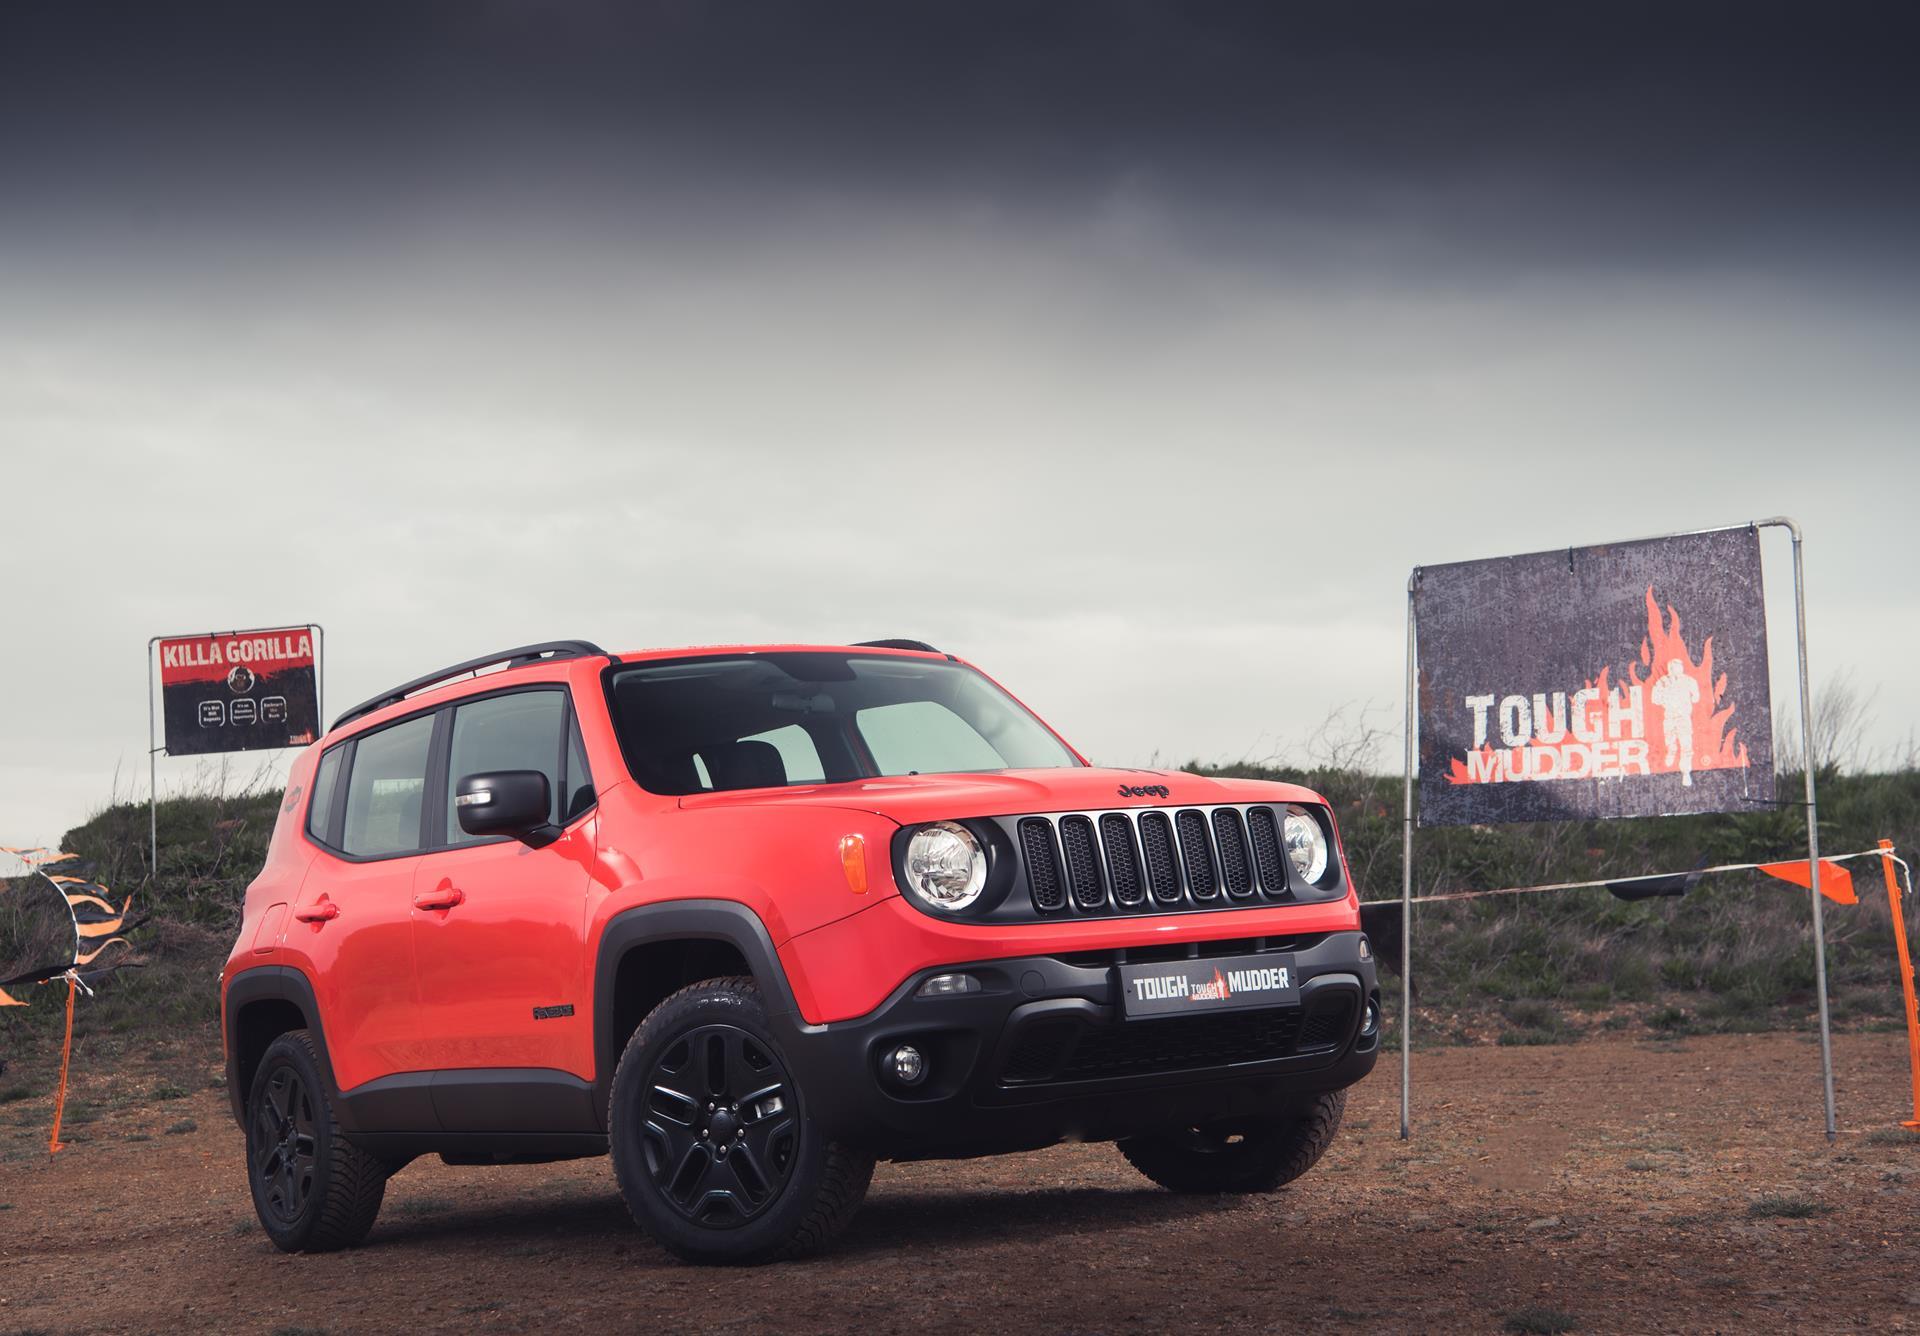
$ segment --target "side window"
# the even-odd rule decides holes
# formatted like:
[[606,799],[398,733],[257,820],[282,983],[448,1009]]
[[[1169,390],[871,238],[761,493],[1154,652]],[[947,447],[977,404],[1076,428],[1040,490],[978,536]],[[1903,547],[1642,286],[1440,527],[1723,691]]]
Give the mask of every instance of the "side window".
[[415,851],[420,848],[421,822],[429,750],[433,729],[433,715],[425,715],[360,737],[356,743],[347,794],[343,846],[347,853],[362,857]]
[[449,760],[446,807],[440,818],[447,842],[458,845],[476,840],[461,830],[452,799],[461,779],[474,773],[507,770],[535,770],[547,775],[552,801],[548,820],[559,821],[562,790],[560,771],[565,706],[565,694],[557,689],[514,693],[478,700],[455,708]]
[[323,755],[317,767],[311,790],[306,830],[311,837],[323,843],[329,842],[330,825],[340,763],[346,751],[345,746],[336,746]]
[[957,714],[935,701],[919,700],[862,709],[855,714],[856,724],[881,774],[952,773],[1006,768],[1006,761],[981,734]]
[[593,781],[586,757],[577,717],[570,717],[570,726],[566,770],[566,800],[563,806],[564,820],[570,820],[590,807],[596,799]]

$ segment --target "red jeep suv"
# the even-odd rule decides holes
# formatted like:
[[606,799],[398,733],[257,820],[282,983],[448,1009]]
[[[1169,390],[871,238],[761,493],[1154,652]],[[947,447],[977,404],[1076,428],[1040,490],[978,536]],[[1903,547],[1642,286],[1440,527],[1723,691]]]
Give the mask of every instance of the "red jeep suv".
[[1331,812],[1313,792],[1285,784],[1094,767],[983,673],[918,641],[889,640],[842,647],[772,646],[611,654],[583,641],[524,646],[414,680],[350,710],[294,764],[264,869],[251,886],[221,994],[229,1088],[260,1222],[282,1250],[323,1250],[358,1244],[373,1226],[388,1175],[422,1153],[456,1164],[519,1163],[608,1154],[633,1217],[671,1251],[692,1261],[747,1261],[793,1255],[829,1241],[860,1204],[875,1160],[957,1157],[1039,1148],[1064,1139],[1111,1140],[1144,1175],[1176,1192],[1266,1192],[1311,1168],[1338,1128],[1347,1088],[1372,1069],[1381,1031],[1376,975]]

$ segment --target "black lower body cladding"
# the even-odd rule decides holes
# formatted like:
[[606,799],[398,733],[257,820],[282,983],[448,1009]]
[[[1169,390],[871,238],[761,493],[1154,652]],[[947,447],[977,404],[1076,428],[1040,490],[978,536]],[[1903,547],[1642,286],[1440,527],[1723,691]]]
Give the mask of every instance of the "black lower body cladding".
[[[1358,931],[1291,939],[1243,939],[1169,948],[1027,957],[945,966],[916,973],[871,1014],[856,1020],[796,1028],[785,1047],[827,1135],[894,1159],[960,1157],[1036,1148],[1064,1140],[1115,1140],[1164,1129],[1273,1116],[1359,1081],[1373,1068],[1379,1044],[1377,981]],[[1223,978],[1272,982],[1284,961],[1287,986],[1272,1005],[1248,1005],[1248,995],[1195,997],[1191,1008],[1128,1008],[1121,991],[1143,962],[1164,962],[1169,971],[1207,976],[1217,961]],[[965,973],[977,981],[979,990],[920,996],[932,976]],[[903,1079],[893,1057],[905,1045],[920,1058],[911,1081]]]

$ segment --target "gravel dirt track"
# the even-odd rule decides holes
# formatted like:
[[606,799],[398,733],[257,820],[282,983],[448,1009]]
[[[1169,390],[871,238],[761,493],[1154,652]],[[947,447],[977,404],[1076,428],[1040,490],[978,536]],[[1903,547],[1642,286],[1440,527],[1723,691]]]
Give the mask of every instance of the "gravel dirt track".
[[1397,1084],[1390,1060],[1354,1092],[1346,1129],[1319,1168],[1289,1189],[1258,1199],[1175,1198],[1140,1180],[1110,1146],[1076,1146],[970,1163],[881,1166],[866,1206],[837,1250],[813,1261],[749,1270],[698,1269],[674,1263],[630,1224],[605,1160],[495,1169],[453,1169],[420,1160],[395,1177],[369,1243],[343,1255],[287,1258],[255,1226],[241,1171],[241,1141],[203,1051],[158,1054],[80,1080],[76,1145],[49,1159],[46,1098],[0,1108],[0,1330],[352,1331],[903,1330],[1503,1331],[1787,1331],[1920,1330],[1920,1145],[1893,1131],[1907,1093],[1903,1036],[1871,1032],[1837,1038],[1843,1134],[1831,1148],[1820,1133],[1817,1049],[1798,1033],[1417,1053],[1416,1138],[1397,1140]]

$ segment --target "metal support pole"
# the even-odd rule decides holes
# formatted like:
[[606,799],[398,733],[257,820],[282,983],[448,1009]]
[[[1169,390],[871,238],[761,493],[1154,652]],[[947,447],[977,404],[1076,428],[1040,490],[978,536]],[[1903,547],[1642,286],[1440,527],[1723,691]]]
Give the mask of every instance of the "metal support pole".
[[1818,841],[1816,787],[1805,606],[1801,531],[1795,522],[1784,517],[1766,522],[1787,527],[1792,537],[1799,684],[1811,896],[1827,1139],[1832,1143],[1837,1136],[1827,977],[1825,957],[1824,916]]
[[155,654],[160,637],[150,638],[148,649],[149,737],[150,860],[149,867],[149,878],[157,882],[157,759],[158,749],[155,744],[155,717],[154,694]]
[[315,653],[316,671],[315,675],[316,715],[315,741],[325,732],[324,685],[325,670],[324,649],[324,629],[319,623],[309,623],[316,634]]
[[1413,790],[1416,767],[1416,649],[1414,606],[1414,591],[1419,572],[1417,567],[1408,580],[1405,730],[1405,763],[1403,805],[1403,878],[1401,914],[1401,1083],[1400,1134],[1402,1141],[1410,1138],[1410,1114],[1411,948],[1411,903],[1413,880],[1414,801]]

